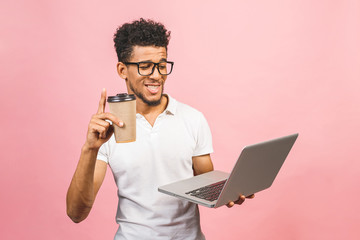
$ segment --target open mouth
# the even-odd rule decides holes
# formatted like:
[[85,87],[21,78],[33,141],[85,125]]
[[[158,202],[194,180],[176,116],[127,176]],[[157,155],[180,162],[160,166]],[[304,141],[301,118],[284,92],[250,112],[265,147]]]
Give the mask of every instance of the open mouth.
[[161,85],[157,84],[145,84],[145,86],[150,93],[155,94],[159,92],[160,88]]

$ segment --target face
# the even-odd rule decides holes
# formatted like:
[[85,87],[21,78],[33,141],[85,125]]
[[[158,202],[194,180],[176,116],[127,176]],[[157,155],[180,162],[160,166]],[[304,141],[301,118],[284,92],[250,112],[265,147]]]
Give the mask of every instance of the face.
[[[160,103],[164,88],[164,84],[166,80],[167,76],[159,73],[157,68],[155,68],[153,73],[149,76],[142,76],[138,73],[138,69],[137,65],[125,65],[122,63],[118,63],[118,72],[120,76],[126,80],[126,82],[129,94],[135,94],[135,96],[146,104],[150,106],[155,106],[160,104]],[[132,55],[128,62],[137,62],[150,61],[156,63],[162,61],[166,61],[167,57],[167,53],[165,47],[141,46],[135,46],[133,49]]]

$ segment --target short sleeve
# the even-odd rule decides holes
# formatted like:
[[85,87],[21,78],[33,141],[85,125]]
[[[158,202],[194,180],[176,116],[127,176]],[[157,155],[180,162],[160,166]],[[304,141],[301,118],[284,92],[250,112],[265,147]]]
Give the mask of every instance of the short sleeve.
[[107,163],[110,161],[108,161],[109,157],[109,149],[108,142],[107,142],[103,144],[100,148],[98,152],[97,159],[100,160],[101,160]]
[[212,141],[212,137],[210,129],[208,124],[203,114],[201,112],[199,116],[199,121],[197,127],[197,134],[196,145],[195,150],[193,156],[199,156],[212,153],[213,151]]

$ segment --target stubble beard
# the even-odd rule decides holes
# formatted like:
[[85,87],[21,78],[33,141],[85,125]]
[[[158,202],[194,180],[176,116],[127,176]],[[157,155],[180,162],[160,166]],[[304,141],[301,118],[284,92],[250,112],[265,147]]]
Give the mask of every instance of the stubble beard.
[[150,101],[146,99],[142,93],[136,90],[133,86],[129,80],[129,85],[130,89],[135,95],[135,96],[143,101],[143,102],[149,106],[156,106],[160,105],[162,96],[163,96],[164,86],[162,83],[161,88],[161,95],[159,99],[158,100]]

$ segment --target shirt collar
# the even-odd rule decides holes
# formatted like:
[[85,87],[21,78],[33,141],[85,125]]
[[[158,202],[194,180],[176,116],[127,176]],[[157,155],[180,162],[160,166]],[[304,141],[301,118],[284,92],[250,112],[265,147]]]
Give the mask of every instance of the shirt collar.
[[164,94],[168,97],[168,103],[166,108],[164,112],[167,114],[174,115],[175,115],[177,107],[177,101],[169,95],[168,94]]

